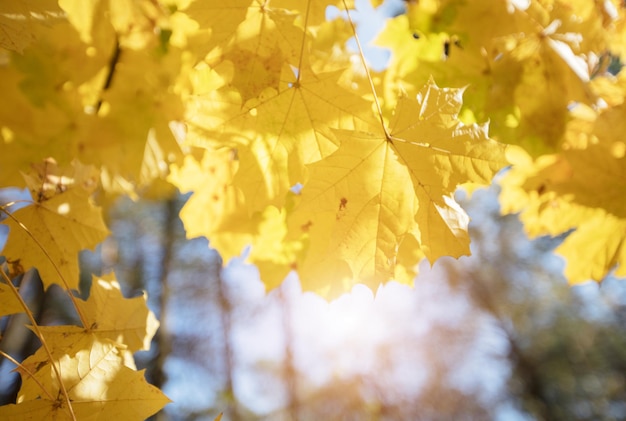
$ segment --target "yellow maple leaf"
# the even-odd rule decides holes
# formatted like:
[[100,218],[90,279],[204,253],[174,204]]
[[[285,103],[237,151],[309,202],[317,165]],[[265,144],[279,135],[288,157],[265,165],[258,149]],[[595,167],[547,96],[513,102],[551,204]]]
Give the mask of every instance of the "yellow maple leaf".
[[233,151],[226,149],[213,151],[207,150],[201,153],[200,163],[191,155],[186,156],[183,165],[172,165],[168,180],[183,192],[194,192],[181,211],[180,216],[185,223],[187,238],[205,236],[210,239],[212,247],[218,250],[224,261],[228,262],[232,257],[239,256],[246,245],[250,243],[260,219],[256,216],[249,217],[243,196],[232,184],[232,179],[238,165]]
[[226,86],[232,78],[233,66],[223,62],[218,69],[220,73],[205,68],[194,72],[198,80],[197,89],[207,89],[203,86],[207,83],[219,89],[193,96],[188,118],[193,123],[188,133],[187,143],[213,150],[226,146],[237,150],[238,169],[233,183],[243,193],[249,213],[263,212],[268,205],[282,206],[286,194],[291,187],[306,180],[306,164],[320,159],[336,149],[336,140],[331,128],[353,129],[367,126],[373,119],[370,103],[354,93],[336,86],[340,72],[316,73],[309,69],[300,69],[296,73],[290,68],[282,68],[279,89],[268,87],[257,97],[242,104],[240,94]]
[[620,277],[626,276],[626,222],[626,218],[618,218],[600,209],[594,209],[593,213],[587,209],[579,209],[580,217],[576,231],[570,234],[554,251],[566,258],[565,275],[570,283],[575,284],[594,280],[599,281],[603,280],[611,269],[615,269],[614,275]]
[[[39,171],[26,179],[31,186],[34,203],[16,211],[2,223],[9,227],[9,235],[2,253],[9,263],[18,263],[25,270],[36,267],[46,288],[55,283],[71,289],[77,289],[79,280],[78,253],[84,249],[92,249],[108,236],[109,232],[105,225],[99,208],[95,207],[90,198],[92,192],[96,185],[93,178],[93,170],[74,162],[72,172],[58,168],[53,164],[38,167]],[[71,174],[70,178],[63,174]]]
[[145,295],[128,299],[123,297],[119,284],[112,275],[93,278],[88,301],[77,300],[79,310],[90,325],[85,327],[94,332],[101,337],[110,339],[120,344],[124,344],[131,352],[142,350],[149,350],[151,340],[160,325],[153,313],[147,307]]
[[192,191],[193,194],[181,211],[180,215],[185,224],[188,239],[204,235],[209,239],[211,247],[217,249],[225,264],[234,257],[239,256],[250,243],[255,245],[249,255],[248,261],[256,265],[268,288],[272,288],[280,284],[290,270],[294,268],[302,245],[298,239],[287,238],[286,216],[287,210],[269,206],[264,211],[249,215],[242,194],[232,183],[233,176],[238,165],[231,150],[224,149],[215,151],[205,150],[200,163],[191,156],[187,156],[182,167],[172,166],[172,173],[168,179],[183,192]]
[[284,76],[286,81],[279,91],[268,88],[256,103],[248,102],[249,111],[228,123],[244,128],[254,127],[256,135],[251,135],[251,143],[239,149],[240,166],[233,182],[244,194],[250,212],[261,211],[268,205],[282,206],[286,192],[295,184],[306,182],[307,177],[305,165],[326,156],[337,148],[337,142],[331,129],[353,129],[364,128],[372,119],[370,104],[358,96],[337,86],[338,73],[316,74],[306,69],[301,69],[298,75]]
[[304,247],[303,242],[303,233],[299,231],[299,235],[289,232],[287,224],[288,214],[293,210],[293,195],[288,195],[285,208],[279,209],[273,206],[268,206],[262,214],[255,235],[250,239],[253,246],[247,260],[258,268],[260,276],[267,288],[272,289],[280,285],[290,271],[298,269],[298,262],[301,258]]
[[519,150],[513,158],[515,166],[502,180],[501,204],[503,213],[521,212],[520,217],[529,235],[559,235],[570,230],[575,229],[555,251],[566,258],[565,275],[572,284],[592,280],[601,281],[611,269],[616,268],[616,275],[624,274],[626,265],[625,229],[626,223],[626,207],[621,199],[626,189],[626,147],[622,137],[626,104],[603,110],[596,119],[583,115],[569,123],[569,147],[558,154],[543,156],[533,161],[527,154]]
[[[59,358],[65,355],[74,356],[67,350],[72,349],[76,350],[90,346],[93,341],[93,334],[104,341],[109,340],[119,348],[118,353],[125,366],[134,369],[135,365],[132,354],[137,351],[149,349],[151,340],[158,328],[159,323],[153,313],[147,308],[145,296],[127,299],[122,296],[119,285],[112,275],[108,275],[100,277],[94,277],[87,302],[76,298],[77,308],[87,327],[71,326],[52,326],[38,327],[40,331],[52,349],[52,359]],[[41,348],[25,360],[19,369],[25,375],[29,372],[37,371],[41,366],[48,364],[49,355]],[[22,399],[42,393],[41,388],[35,382],[30,387],[24,386],[21,391]]]
[[606,14],[605,4],[584,2],[554,1],[547,2],[535,1],[519,4],[506,1],[484,2],[468,2],[456,0],[410,3],[407,15],[397,17],[385,28],[378,42],[392,49],[392,60],[385,76],[385,99],[389,103],[399,85],[410,93],[419,88],[428,77],[434,77],[438,83],[455,87],[467,86],[464,104],[467,113],[477,122],[490,121],[490,133],[493,138],[502,142],[521,145],[535,156],[557,150],[563,139],[569,115],[568,108],[571,102],[592,103],[594,98],[587,85],[596,52],[605,50],[610,37],[606,29],[611,27],[615,18]]
[[[469,253],[468,217],[451,196],[458,185],[467,182],[487,184],[498,170],[507,164],[504,155],[504,146],[488,139],[485,127],[461,125],[456,117],[461,105],[462,90],[439,89],[431,80],[420,92],[416,99],[401,98],[391,122],[389,133],[336,131],[341,141],[338,151],[309,166],[311,173],[310,181],[304,186],[300,203],[294,215],[293,226],[305,227],[310,236],[310,245],[303,265],[299,267],[305,289],[319,290],[330,280],[318,278],[316,271],[321,265],[340,269],[333,279],[346,277],[367,283],[374,288],[394,275],[398,248],[406,236],[413,235],[431,262],[443,255],[458,256]],[[348,264],[349,273],[341,269],[343,261]]]
[[[68,393],[76,419],[90,419],[94,417],[104,419],[119,418],[133,420],[143,420],[155,413],[168,403],[169,399],[156,388],[147,383],[142,372],[138,372],[124,365],[116,344],[92,334],[83,334],[79,340],[73,340],[63,344],[64,349],[53,354],[61,379]],[[34,369],[29,373],[21,371],[23,382],[18,397],[17,404],[0,406],[0,417],[11,420],[24,419],[28,416],[46,415],[45,419],[70,419],[67,404],[63,399],[55,374],[50,362],[34,365],[26,359],[25,365]],[[55,341],[49,341],[49,346],[55,350]]]
[[574,229],[554,251],[564,257],[566,264],[564,273],[570,283],[575,284],[593,280],[600,281],[604,279],[609,271],[614,268],[617,276],[626,276],[626,218],[618,217],[598,207],[589,207],[577,204],[572,194],[561,196],[550,190],[546,183],[555,179],[546,179],[544,174],[537,176],[544,164],[539,159],[529,182],[522,168],[514,169],[501,180],[502,191],[500,198],[503,213],[520,213],[520,218],[527,233],[532,237],[549,234],[553,236],[560,235],[570,230]]

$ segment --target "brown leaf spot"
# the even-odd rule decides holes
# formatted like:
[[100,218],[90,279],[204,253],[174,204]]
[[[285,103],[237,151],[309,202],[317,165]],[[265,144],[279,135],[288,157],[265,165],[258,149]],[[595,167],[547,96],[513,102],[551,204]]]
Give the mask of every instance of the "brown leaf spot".
[[310,228],[313,224],[310,220],[308,221],[300,227],[303,232],[308,232]]
[[25,273],[24,268],[21,263],[20,259],[13,260],[7,259],[7,262],[10,267],[9,270],[9,278],[13,278],[21,274]]
[[348,202],[346,198],[344,197],[343,197],[340,199],[339,208],[336,216],[336,220],[338,221],[344,216],[346,209],[346,207]]
[[537,189],[538,194],[541,195],[546,191],[546,186],[545,184],[541,184]]

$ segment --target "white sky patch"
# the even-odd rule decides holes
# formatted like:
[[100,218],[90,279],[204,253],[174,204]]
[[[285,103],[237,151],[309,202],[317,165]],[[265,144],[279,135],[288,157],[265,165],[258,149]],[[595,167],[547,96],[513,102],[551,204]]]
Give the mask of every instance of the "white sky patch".
[[513,7],[514,8],[523,11],[527,10],[530,6],[531,1],[529,0],[509,0],[508,3],[508,9],[509,13],[514,13]]
[[60,215],[65,215],[69,214],[70,210],[70,206],[69,203],[61,203],[57,208],[57,213]]

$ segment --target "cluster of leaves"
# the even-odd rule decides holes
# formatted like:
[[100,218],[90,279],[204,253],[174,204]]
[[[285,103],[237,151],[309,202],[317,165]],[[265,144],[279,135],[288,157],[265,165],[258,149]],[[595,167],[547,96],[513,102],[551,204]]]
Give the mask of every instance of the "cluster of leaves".
[[[28,187],[33,199],[17,211],[12,202],[2,207],[9,229],[0,294],[0,316],[28,310],[12,283],[24,271],[36,267],[46,288],[56,283],[69,292],[82,326],[43,328],[30,318],[43,349],[18,365],[24,381],[17,405],[0,409],[7,419],[34,416],[82,417],[83,410],[113,415],[134,407],[138,419],[156,411],[168,401],[134,372],[130,352],[145,348],[157,325],[143,303],[123,299],[114,280],[94,280],[90,299],[83,303],[70,292],[78,287],[77,251],[94,247],[109,234],[93,195],[104,205],[117,194],[165,196],[175,188],[194,193],[181,214],[189,236],[207,236],[226,262],[251,245],[249,256],[269,288],[278,285],[289,271],[297,270],[304,288],[333,296],[362,281],[374,288],[391,278],[410,283],[420,259],[469,254],[468,217],[452,197],[458,186],[485,185],[507,164],[504,142],[519,145],[510,156],[516,165],[503,182],[504,210],[521,212],[531,234],[558,233],[577,228],[560,249],[573,258],[567,270],[571,280],[600,278],[623,257],[624,207],[618,196],[622,191],[625,143],[618,137],[625,89],[623,79],[604,75],[603,63],[623,51],[623,10],[617,2],[513,1],[468,2],[457,0],[408,2],[408,14],[389,21],[377,42],[392,49],[393,58],[385,73],[370,73],[362,53],[349,53],[345,44],[356,32],[348,11],[354,6],[348,0],[292,2],[280,0],[234,0],[229,2],[181,0],[44,0],[35,5],[25,0],[9,0],[0,4],[0,86],[6,106],[0,108],[0,186]],[[141,317],[126,317],[119,309],[131,302],[141,308]],[[327,22],[326,8],[337,7],[344,14]],[[585,258],[576,255],[585,241]]]
[[[2,209],[8,217],[4,223],[9,229],[9,235],[3,250],[5,261],[1,274],[4,282],[0,284],[0,316],[24,312],[29,316],[32,330],[41,342],[41,348],[20,363],[3,352],[4,357],[16,363],[22,379],[16,405],[0,406],[0,417],[9,420],[34,419],[87,419],[95,413],[103,417],[128,416],[132,419],[143,419],[157,411],[169,401],[161,391],[147,383],[142,373],[136,370],[132,353],[148,349],[159,324],[153,313],[148,310],[145,296],[128,299],[123,297],[118,282],[111,276],[94,277],[87,301],[74,296],[70,291],[78,289],[78,252],[85,248],[93,248],[109,234],[100,211],[94,204],[90,196],[98,185],[98,174],[93,167],[75,163],[71,170],[63,171],[49,159],[41,165],[33,165],[32,172],[23,176],[34,198],[31,203],[11,213],[6,210],[17,203],[10,203]],[[55,284],[60,285],[68,292],[82,326],[40,326],[12,281],[20,278],[25,269],[37,267],[45,288]]]
[[567,259],[566,276],[573,283],[601,280],[614,268],[617,276],[626,276],[626,211],[624,207],[626,142],[623,137],[626,113],[624,72],[618,73],[626,51],[624,2],[563,1],[559,0],[472,2],[454,0],[410,2],[407,14],[393,19],[378,40],[378,44],[390,47],[394,53],[392,62],[385,74],[385,95],[393,96],[389,88],[399,84],[409,91],[416,90],[427,76],[446,86],[466,86],[462,115],[466,121],[490,121],[490,137],[511,144],[507,155],[513,166],[501,182],[502,190],[500,201],[504,213],[519,213],[530,236],[570,234],[556,251]]

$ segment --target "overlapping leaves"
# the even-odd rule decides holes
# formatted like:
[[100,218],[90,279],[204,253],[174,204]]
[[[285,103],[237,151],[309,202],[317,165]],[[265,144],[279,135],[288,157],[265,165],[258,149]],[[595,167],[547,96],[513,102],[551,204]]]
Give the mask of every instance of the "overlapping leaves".
[[[377,42],[392,48],[393,59],[385,76],[385,85],[391,92],[399,85],[414,92],[426,78],[433,76],[442,83],[457,86],[467,85],[463,115],[466,120],[490,121],[490,131],[496,139],[523,147],[514,155],[513,170],[503,179],[502,202],[503,212],[519,212],[530,235],[558,235],[572,231],[557,251],[567,259],[566,275],[571,282],[583,282],[590,279],[601,280],[615,267],[618,275],[624,275],[624,239],[622,197],[624,192],[623,171],[623,71],[616,79],[606,71],[624,52],[624,6],[616,1],[597,3],[583,1],[469,2],[450,0],[435,3],[429,2],[411,3],[407,14],[390,22]],[[611,71],[620,69],[613,65]]]
[[[457,185],[468,182],[486,184],[505,163],[502,146],[488,139],[486,127],[459,125],[457,115],[462,104],[461,90],[440,90],[432,81],[412,97],[393,98],[388,117],[375,109],[372,99],[378,94],[361,82],[356,86],[344,84],[345,75],[355,73],[349,64],[329,72],[318,61],[325,56],[316,50],[329,44],[312,42],[321,22],[309,8],[320,6],[311,1],[301,9],[281,9],[273,2],[260,7],[254,1],[246,17],[228,32],[232,34],[192,72],[194,87],[188,103],[188,144],[206,149],[200,161],[189,157],[182,168],[176,165],[172,181],[183,190],[196,192],[181,215],[191,235],[205,234],[226,258],[241,252],[246,242],[253,243],[249,259],[258,266],[267,286],[277,285],[290,270],[297,269],[305,289],[335,294],[349,289],[354,282],[366,282],[376,289],[377,284],[395,278],[410,283],[416,264],[424,254],[432,261],[443,255],[469,254],[468,218],[452,198]],[[251,77],[246,64],[259,71],[260,77]],[[229,155],[234,158],[228,165],[216,163]],[[189,8],[197,15],[200,4]],[[403,249],[417,247],[420,253]],[[403,259],[395,259],[401,250]]]
[[367,282],[374,288],[382,281],[396,277],[396,255],[403,241],[412,236],[420,245],[423,252],[432,262],[443,255],[459,256],[469,254],[468,217],[454,200],[453,193],[458,185],[467,182],[488,183],[496,172],[506,164],[503,146],[487,138],[486,127],[460,125],[456,117],[461,105],[461,90],[441,90],[431,81],[419,93],[416,99],[399,98],[388,132],[374,126],[370,132],[346,131],[337,132],[340,142],[339,150],[309,166],[312,179],[303,187],[301,200],[294,215],[298,225],[305,227],[311,238],[310,254],[305,258],[301,274],[304,280],[320,286],[317,267],[346,267],[344,277]]
[[[63,0],[38,4],[23,0],[12,0],[0,7],[0,88],[11,107],[0,107],[0,186],[29,186],[33,202],[17,211],[5,206],[9,236],[3,251],[7,270],[12,276],[37,267],[46,288],[57,283],[69,291],[78,287],[77,252],[101,242],[108,232],[91,194],[95,191],[136,193],[165,177],[181,190],[194,192],[181,215],[190,236],[206,235],[227,261],[252,244],[248,259],[257,265],[268,288],[275,287],[292,270],[299,272],[304,288],[333,296],[362,281],[375,288],[389,278],[411,283],[419,259],[469,254],[468,217],[453,199],[459,184],[484,185],[506,164],[503,146],[488,137],[523,147],[511,155],[515,166],[503,180],[503,209],[520,213],[531,235],[556,234],[575,230],[558,250],[568,258],[567,276],[574,282],[602,278],[614,267],[623,276],[626,258],[624,192],[624,81],[604,75],[609,62],[625,52],[623,6],[617,1],[596,2],[555,0],[471,2],[457,0],[409,2],[407,15],[391,20],[377,42],[393,50],[388,70],[374,77],[360,65],[362,57],[347,50],[345,41],[355,32],[349,19],[324,22],[326,6],[352,7],[351,2],[310,0],[302,2],[247,0],[222,3],[207,1]],[[143,299],[124,300],[115,281],[95,278],[90,298],[86,302],[73,298],[82,327],[33,328],[50,345],[22,363],[23,384],[18,405],[2,408],[5,419],[70,417],[94,412],[110,419],[133,407],[135,418],[143,419],[168,401],[133,369],[129,352],[146,348],[157,326]],[[25,311],[10,283],[0,282],[0,315]],[[121,383],[135,390],[126,398]]]
[[84,249],[92,249],[110,234],[102,219],[101,210],[94,205],[91,196],[97,185],[97,173],[94,168],[75,163],[71,169],[65,170],[58,167],[54,161],[48,160],[35,168],[33,172],[26,177],[26,182],[30,189],[33,200],[29,205],[11,213],[3,223],[10,228],[8,238],[2,252],[9,265],[14,267],[16,274],[32,268],[37,268],[45,287],[56,284],[69,289],[77,289],[79,276],[78,253]]
[[[18,370],[23,379],[18,395],[17,404],[0,407],[0,417],[7,420],[30,419],[72,419],[72,415],[77,419],[120,417],[127,419],[145,419],[169,402],[162,392],[147,383],[142,372],[136,371],[131,351],[147,349],[158,324],[153,314],[148,310],[143,297],[124,299],[119,290],[119,285],[112,277],[94,278],[90,298],[85,302],[80,300],[78,308],[89,327],[68,326],[40,327],[36,330],[43,334],[47,349],[41,348],[21,363]],[[59,381],[61,381],[70,399],[70,404],[64,400]]]

